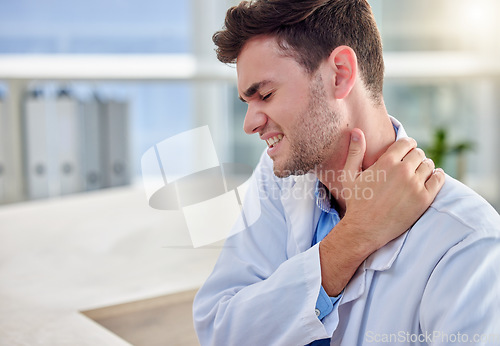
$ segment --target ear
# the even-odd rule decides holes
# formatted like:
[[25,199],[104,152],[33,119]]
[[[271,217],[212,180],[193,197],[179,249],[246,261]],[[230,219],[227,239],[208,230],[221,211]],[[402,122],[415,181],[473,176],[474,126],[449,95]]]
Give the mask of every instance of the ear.
[[334,95],[336,99],[343,99],[348,96],[355,83],[358,73],[357,57],[353,49],[347,46],[340,46],[333,50],[328,59],[328,62],[334,73],[334,86]]

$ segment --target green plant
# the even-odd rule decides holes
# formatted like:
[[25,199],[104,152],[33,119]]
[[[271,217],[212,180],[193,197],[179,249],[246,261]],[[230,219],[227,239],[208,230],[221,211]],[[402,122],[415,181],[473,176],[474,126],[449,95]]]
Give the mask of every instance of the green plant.
[[452,155],[458,155],[459,159],[458,176],[457,178],[459,179],[463,178],[465,168],[463,162],[462,164],[459,162],[463,161],[463,154],[468,151],[473,150],[474,146],[474,143],[469,141],[465,141],[454,144],[450,144],[448,140],[448,131],[444,128],[440,127],[435,130],[433,137],[432,143],[428,146],[423,148],[426,153],[427,157],[431,158],[434,162],[436,167],[443,167],[445,158]]

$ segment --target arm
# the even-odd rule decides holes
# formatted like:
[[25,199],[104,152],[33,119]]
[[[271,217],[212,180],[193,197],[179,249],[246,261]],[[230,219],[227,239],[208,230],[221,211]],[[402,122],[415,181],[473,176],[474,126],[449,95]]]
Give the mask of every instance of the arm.
[[[201,345],[240,344],[264,344],[303,345],[315,340],[327,337],[331,334],[317,318],[314,310],[321,284],[332,283],[340,292],[366,257],[377,248],[401,234],[408,229],[400,225],[387,225],[387,220],[381,218],[378,226],[370,219],[356,219],[354,213],[347,213],[331,241],[331,245],[341,250],[336,255],[327,257],[332,260],[326,266],[322,257],[320,265],[320,249],[333,249],[322,246],[323,242],[291,258],[287,258],[288,227],[286,217],[280,199],[270,197],[279,195],[280,188],[272,176],[272,167],[264,167],[261,163],[255,173],[257,180],[268,183],[259,186],[258,196],[254,200],[260,203],[262,214],[259,220],[246,231],[237,234],[228,239],[213,272],[196,297],[194,304],[194,321]],[[402,186],[388,186],[387,182],[378,182],[376,193],[389,193],[387,189],[398,189]],[[422,210],[412,220],[405,220],[411,225],[428,206],[434,197],[426,205],[418,207]],[[397,180],[403,186],[415,184],[414,180]],[[330,268],[328,272],[331,277],[326,281],[322,270],[326,267]],[[377,236],[376,246],[372,247],[373,236]],[[393,232],[379,238],[382,232]],[[348,209],[357,207],[349,202]],[[358,154],[353,150],[348,157]],[[359,237],[355,241],[353,235]]]
[[314,310],[320,286],[320,273],[318,245],[290,258],[287,257],[288,229],[285,213],[280,198],[281,188],[272,172],[272,162],[265,157],[258,166],[254,174],[254,179],[259,183],[258,188],[247,192],[246,202],[260,202],[261,215],[257,222],[247,229],[228,238],[213,272],[198,293],[193,304],[195,326],[201,345],[304,345],[318,337],[327,337],[321,322],[316,317]]

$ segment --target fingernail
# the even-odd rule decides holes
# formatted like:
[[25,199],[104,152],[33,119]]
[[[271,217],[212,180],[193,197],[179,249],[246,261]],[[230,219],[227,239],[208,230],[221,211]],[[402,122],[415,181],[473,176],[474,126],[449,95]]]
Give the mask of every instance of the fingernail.
[[353,132],[351,135],[351,140],[354,142],[358,142],[360,138],[359,134],[357,132]]

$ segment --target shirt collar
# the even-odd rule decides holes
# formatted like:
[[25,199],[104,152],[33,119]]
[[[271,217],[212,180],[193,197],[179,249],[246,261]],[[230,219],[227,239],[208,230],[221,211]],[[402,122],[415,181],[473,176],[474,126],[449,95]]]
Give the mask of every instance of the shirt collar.
[[396,133],[396,141],[402,138],[408,137],[408,136],[405,130],[400,122],[395,118],[391,116],[389,116]]
[[324,184],[321,183],[318,178],[315,189],[316,204],[323,212],[330,213],[332,209],[331,203],[327,189]]

